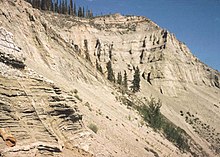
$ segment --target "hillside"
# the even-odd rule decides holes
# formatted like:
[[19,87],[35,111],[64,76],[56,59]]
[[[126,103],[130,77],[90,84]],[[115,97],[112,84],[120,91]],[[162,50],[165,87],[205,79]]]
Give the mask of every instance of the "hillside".
[[[123,16],[119,14],[89,18],[82,18],[39,11],[23,0],[0,0],[0,116],[0,129],[11,133],[16,140],[16,144],[13,148],[6,145],[0,137],[0,156],[98,156],[138,157],[145,156],[220,156],[220,78],[220,73],[210,68],[193,55],[185,44],[176,39],[175,35],[161,28],[148,18],[135,16]],[[184,130],[190,150],[186,151],[180,150],[176,144],[167,139],[161,131],[155,130],[148,124],[144,122],[142,117],[136,108],[152,97],[162,100],[161,113],[172,123]],[[129,91],[123,93],[119,86],[107,80],[106,64],[111,61],[113,71],[116,78],[118,73],[126,71],[128,78],[128,84],[130,88],[136,66],[140,69],[141,82],[140,91],[134,94]],[[96,69],[97,64],[102,69],[103,73]],[[123,100],[135,105],[128,106]]]

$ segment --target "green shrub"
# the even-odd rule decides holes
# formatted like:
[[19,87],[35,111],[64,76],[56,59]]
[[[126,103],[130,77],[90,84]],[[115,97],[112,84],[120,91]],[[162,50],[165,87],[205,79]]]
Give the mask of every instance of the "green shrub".
[[133,78],[132,84],[131,88],[134,93],[139,91],[140,89],[140,80],[141,82],[140,77],[140,71],[138,67],[135,69],[135,72]]
[[184,137],[184,130],[180,129],[182,128],[177,127],[170,123],[165,123],[165,125],[163,125],[163,131],[167,139],[175,144],[179,149],[184,151],[185,150],[189,150],[189,148],[188,141],[186,137]]
[[87,106],[90,111],[92,111],[92,109],[89,103],[90,102],[87,102],[83,105]]
[[134,107],[136,105],[133,103],[134,102],[125,97],[120,97],[121,102],[125,105],[129,107]]
[[111,61],[109,61],[106,66],[107,70],[107,75],[108,73],[107,78],[108,80],[112,82],[115,82],[115,78],[114,73],[112,68],[112,64]]
[[99,132],[98,131],[98,127],[94,124],[91,123],[88,127],[95,133]]
[[76,89],[74,89],[73,93],[76,94],[78,93],[78,90]]
[[78,95],[74,95],[75,99],[76,97],[81,103],[82,101],[82,100]]
[[160,107],[161,109],[162,104],[160,100],[157,101],[153,98],[149,101],[148,100],[149,106],[143,105],[139,107],[138,106],[138,110],[143,117],[144,121],[146,121],[150,126],[151,127],[156,130],[162,130],[162,131],[167,139],[175,144],[179,149],[183,151],[185,150],[189,150],[189,147],[187,138],[185,137],[186,133],[180,128],[176,126],[162,115],[160,112]]
[[160,129],[162,126],[162,116],[160,112],[160,107],[161,109],[162,104],[160,100],[156,101],[154,98],[150,98],[152,99],[149,102],[149,107],[148,107],[145,105],[141,106],[139,109],[139,111],[142,115],[145,121],[149,123],[150,126],[154,129]]

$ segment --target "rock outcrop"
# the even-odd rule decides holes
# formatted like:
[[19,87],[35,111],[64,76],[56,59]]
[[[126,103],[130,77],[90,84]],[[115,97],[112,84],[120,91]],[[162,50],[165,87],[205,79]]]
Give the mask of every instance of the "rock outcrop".
[[10,65],[16,68],[21,68],[22,70],[25,66],[24,62],[24,58],[22,57],[22,53],[20,48],[16,46],[14,42],[13,41],[13,34],[12,34],[8,32],[3,28],[1,26],[0,31],[0,62],[2,62],[6,64]]
[[[65,149],[75,149],[81,157],[80,149],[68,146],[67,144],[75,134],[75,132],[83,132],[82,116],[79,112],[77,106],[77,100],[72,93],[63,92],[62,90],[49,80],[41,76],[32,70],[25,67],[24,61],[22,57],[22,53],[15,44],[12,38],[13,34],[0,27],[0,48],[1,52],[0,67],[0,124],[0,135],[7,145],[4,145],[0,139],[0,152],[2,156],[34,156],[38,154],[38,156],[52,155],[61,156],[59,152],[65,152]],[[81,151],[85,156],[89,156],[89,153]]]
[[42,154],[47,153],[61,152],[64,148],[64,139],[70,139],[73,135],[75,131],[82,129],[82,122],[81,124],[82,116],[77,112],[77,108],[75,107],[76,101],[73,97],[62,94],[61,90],[57,91],[58,88],[51,84],[39,79],[35,78],[28,78],[32,75],[30,73],[30,76],[25,78],[8,77],[0,76],[1,84],[0,95],[1,99],[0,101],[1,107],[0,111],[1,113],[0,124],[1,128],[10,128],[10,132],[16,138],[17,142],[16,147],[12,148],[5,148],[1,155],[5,155],[20,151],[19,154],[26,154],[23,152],[27,152],[30,154],[38,151]]
[[6,129],[0,129],[0,135],[5,142],[7,146],[12,147],[16,145],[16,141],[15,137],[10,134],[8,130],[7,132]]

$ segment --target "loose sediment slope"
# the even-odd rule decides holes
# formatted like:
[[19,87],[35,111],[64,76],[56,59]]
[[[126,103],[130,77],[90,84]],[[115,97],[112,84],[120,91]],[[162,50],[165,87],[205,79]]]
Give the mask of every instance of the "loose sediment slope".
[[[85,19],[38,11],[22,0],[0,0],[0,110],[1,114],[0,128],[8,128],[17,141],[16,146],[9,148],[0,140],[0,154],[7,156],[52,156],[69,156],[72,152],[73,156],[112,156],[190,156],[190,153],[183,153],[160,133],[156,132],[149,127],[145,125],[136,111],[120,103],[117,98],[119,94],[112,85],[106,79],[106,63],[111,60],[114,73],[127,71],[129,84],[133,77],[134,67],[138,66],[141,72],[141,91],[137,94],[139,98],[152,96],[163,100],[162,113],[175,124],[185,130],[195,143],[195,154],[202,156],[219,156],[219,131],[220,105],[219,72],[212,69],[198,60],[185,45],[176,39],[174,35],[161,28],[147,18],[143,17],[114,15]],[[102,67],[104,74],[102,74],[95,69],[96,62]],[[92,125],[98,127],[94,134],[87,126],[91,127]]]

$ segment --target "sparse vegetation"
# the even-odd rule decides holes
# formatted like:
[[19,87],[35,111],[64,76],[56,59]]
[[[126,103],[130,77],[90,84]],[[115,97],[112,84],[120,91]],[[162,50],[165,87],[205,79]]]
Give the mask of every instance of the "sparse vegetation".
[[184,151],[185,150],[189,150],[189,147],[187,138],[185,138],[184,134],[185,134],[184,130],[181,129],[181,128],[174,126],[174,124],[169,123],[165,123],[163,126],[163,131],[168,140],[174,143],[179,149]]
[[133,93],[134,91],[134,93],[139,91],[140,89],[140,72],[138,67],[136,67],[135,70],[134,77],[132,82],[132,86],[131,87]]
[[93,16],[92,10],[88,9],[87,7],[86,11],[83,5],[83,7],[79,6],[78,9],[75,2],[75,0],[73,4],[73,0],[24,0],[30,3],[33,7],[38,9],[40,10],[51,11],[56,13],[69,15],[88,18],[94,17]]
[[78,93],[78,90],[76,89],[74,89],[73,93],[76,94]]
[[99,111],[96,111],[98,115],[103,115],[100,109],[97,110]]
[[82,101],[82,99],[76,94],[73,96],[80,101],[81,103]]
[[143,117],[146,123],[147,122],[153,129],[157,130],[161,130],[164,134],[167,139],[172,142],[182,151],[189,150],[189,147],[187,138],[185,137],[186,133],[180,128],[176,126],[167,119],[160,113],[160,109],[162,105],[161,101],[159,100],[157,101],[153,98],[151,98],[149,102],[148,100],[148,107],[147,105],[143,105],[139,107],[138,106],[138,110]]
[[143,46],[141,47],[145,48],[146,46],[146,36],[143,41]]
[[122,76],[120,71],[117,76],[117,84],[122,85]]
[[144,50],[143,49],[140,56],[140,64],[143,64]]
[[108,74],[107,79],[112,82],[115,82],[115,78],[114,73],[112,68],[112,64],[110,60],[107,64],[107,66],[106,66]]
[[120,96],[120,100],[122,101],[122,103],[129,107],[134,107],[135,105],[132,101],[127,98],[122,96],[121,98]]
[[124,75],[122,85],[123,83],[123,87],[125,88],[126,91],[128,88],[127,79],[127,75],[126,71],[124,71]]
[[109,59],[112,60],[112,53],[113,45],[112,43],[109,47]]
[[[214,127],[210,126],[210,125],[203,122],[197,117],[193,114],[188,111],[185,114],[186,115],[185,118],[186,123],[190,124],[195,132],[199,134],[202,137],[208,142],[210,142],[213,144],[209,147],[217,153],[220,153],[219,144],[219,134]],[[180,114],[184,114],[183,112],[180,112]]]
[[160,112],[160,107],[161,109],[162,104],[160,100],[156,101],[154,98],[150,98],[152,99],[147,103],[149,103],[149,107],[145,105],[141,106],[139,109],[139,111],[143,117],[146,122],[148,122],[151,127],[155,129],[161,129],[162,125],[162,116]]
[[71,91],[72,95],[74,95],[74,97],[80,101],[81,103],[82,101],[83,100],[79,97],[78,93],[78,90],[76,89],[72,90]]
[[89,110],[92,111],[92,109],[89,103],[90,102],[86,102],[84,105],[87,107],[88,107]]
[[181,116],[184,116],[183,111],[180,111]]
[[131,115],[129,113],[128,117],[128,120],[131,121]]
[[89,128],[95,133],[97,133],[98,132],[98,128],[95,124],[91,123],[88,127]]

